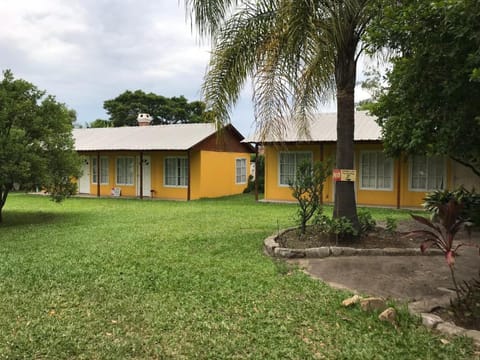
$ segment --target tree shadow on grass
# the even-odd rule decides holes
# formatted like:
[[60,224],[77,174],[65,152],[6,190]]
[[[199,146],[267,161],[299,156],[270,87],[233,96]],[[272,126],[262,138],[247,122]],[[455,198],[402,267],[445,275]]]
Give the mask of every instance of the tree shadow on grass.
[[3,215],[3,221],[0,225],[0,228],[17,227],[37,225],[41,225],[60,224],[66,223],[78,218],[79,214],[70,212],[66,213],[59,212],[39,211],[32,211],[12,210],[10,211],[4,211],[2,215]]

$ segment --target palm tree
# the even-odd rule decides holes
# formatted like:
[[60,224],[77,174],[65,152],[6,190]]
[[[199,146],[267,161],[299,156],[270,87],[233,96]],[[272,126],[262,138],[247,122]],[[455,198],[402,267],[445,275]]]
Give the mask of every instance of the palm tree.
[[[192,21],[202,37],[210,37],[212,42],[212,54],[202,89],[207,106],[214,113],[221,124],[229,121],[229,111],[238,99],[241,89],[248,79],[252,78],[254,91],[253,100],[257,128],[262,135],[281,135],[286,128],[289,119],[293,119],[299,132],[308,133],[308,116],[322,103],[336,96],[337,104],[337,137],[336,168],[353,169],[354,93],[357,60],[361,52],[360,41],[370,19],[370,0],[261,0],[254,1],[222,0],[186,0],[186,5],[190,10]],[[334,217],[346,216],[357,227],[358,223],[353,182],[336,182]]]

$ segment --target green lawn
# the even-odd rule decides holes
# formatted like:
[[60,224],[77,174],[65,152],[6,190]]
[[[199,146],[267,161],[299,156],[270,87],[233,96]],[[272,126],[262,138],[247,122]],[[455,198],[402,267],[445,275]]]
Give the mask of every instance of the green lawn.
[[[4,224],[0,226],[0,359],[120,359],[124,358],[151,359],[221,359],[225,358],[280,359],[459,359],[473,356],[470,342],[460,337],[443,346],[440,337],[426,330],[403,309],[400,313],[400,326],[396,329],[357,309],[343,309],[339,303],[350,294],[331,288],[262,254],[262,240],[280,228],[291,226],[296,209],[294,205],[255,203],[252,197],[243,195],[221,199],[180,202],[74,198],[59,205],[44,197],[13,194],[8,198],[4,214]],[[392,215],[392,211],[371,210],[375,217],[381,219]],[[396,218],[408,217],[407,212],[394,212]]]

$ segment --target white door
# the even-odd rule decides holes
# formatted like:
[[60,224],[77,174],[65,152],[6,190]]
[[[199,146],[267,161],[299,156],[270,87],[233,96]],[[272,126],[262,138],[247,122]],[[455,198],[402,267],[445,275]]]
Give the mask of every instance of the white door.
[[82,157],[82,174],[78,182],[78,193],[81,194],[89,194],[90,192],[90,158],[88,157]]
[[[150,156],[143,156],[143,162],[142,166],[143,172],[143,196],[151,196],[151,160]],[[138,197],[140,194],[140,157],[137,157],[137,162],[139,165],[137,169],[137,188],[136,192]]]

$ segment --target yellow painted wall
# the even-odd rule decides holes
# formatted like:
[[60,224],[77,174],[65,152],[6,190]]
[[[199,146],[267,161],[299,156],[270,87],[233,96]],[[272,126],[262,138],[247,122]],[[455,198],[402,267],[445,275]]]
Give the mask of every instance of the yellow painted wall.
[[[191,199],[195,199],[209,197],[216,197],[242,193],[247,186],[250,164],[250,153],[244,153],[207,151],[193,152],[191,156],[192,164]],[[247,182],[238,184],[235,183],[236,179],[236,159],[245,158],[246,160]]]
[[[311,152],[313,156],[313,161],[320,161],[322,157],[322,150],[320,144],[316,144],[312,145],[295,145],[288,148],[285,147],[265,146],[265,192],[264,197],[266,200],[279,201],[295,201],[291,194],[291,189],[287,186],[279,185],[279,153],[287,150],[292,151]],[[329,202],[333,193],[331,181],[327,181],[324,187],[324,200]],[[331,145],[325,144],[323,147],[323,159],[325,160],[330,157],[332,157],[333,150]]]
[[[423,199],[427,193],[423,191],[414,191],[409,189],[409,163],[408,158],[404,157],[403,156],[399,162],[401,165],[401,207],[420,207],[423,202]],[[453,184],[452,177],[452,165],[450,160],[446,160],[446,186],[444,187],[451,189]]]
[[[118,157],[134,157],[134,164],[136,163],[136,156],[140,155],[131,152],[117,152],[109,155],[109,177],[111,186],[110,187],[110,192],[113,187],[121,187],[121,196],[133,197],[136,196],[136,184],[137,170],[135,164],[134,167],[134,174],[133,185],[123,185],[116,184],[116,161]],[[105,194],[109,195],[110,193]]]
[[[357,170],[357,179],[355,186],[357,204],[362,205],[389,206],[396,207],[399,196],[400,201],[400,207],[420,207],[426,194],[424,191],[413,191],[409,190],[409,162],[404,157],[394,160],[393,182],[393,186],[391,190],[379,190],[361,189],[359,181],[360,171],[360,154],[362,151],[375,150],[382,150],[381,144],[366,143],[355,145],[355,167]],[[320,144],[314,144],[312,145],[297,145],[286,147],[267,145],[265,149],[265,200],[276,201],[295,201],[288,186],[279,186],[279,153],[283,151],[312,151],[314,161],[320,160],[322,152]],[[323,200],[327,203],[332,203],[334,199],[334,183],[331,177],[325,182],[324,189]],[[323,159],[331,158],[335,159],[335,144],[323,144]],[[447,160],[446,164],[447,182],[446,187],[449,188],[453,185],[452,176],[452,167],[451,162]],[[400,184],[398,180],[400,177]]]
[[398,185],[397,178],[398,172],[395,159],[393,165],[393,175],[392,179],[393,185],[391,190],[369,189],[362,189],[360,181],[360,159],[362,151],[381,151],[383,147],[379,144],[355,144],[355,169],[357,169],[357,178],[355,183],[356,195],[356,200],[358,204],[366,205],[385,206],[396,206]]
[[[125,151],[123,152],[100,152],[100,157],[108,157],[109,165],[109,184],[100,184],[100,196],[111,196],[113,187],[121,188],[121,196],[134,197],[139,193],[138,175],[138,163],[141,152]],[[187,187],[168,187],[164,186],[164,161],[165,157],[169,157],[182,156],[187,157],[187,152],[166,152],[154,151],[152,152],[143,152],[143,156],[150,156],[151,182],[151,189],[156,190],[151,193],[155,198],[187,200]],[[125,156],[128,157],[134,157],[135,166],[134,169],[134,185],[123,185],[116,184],[116,158]],[[90,195],[97,195],[97,184],[92,182],[92,177],[90,177]],[[87,156],[90,160],[90,166],[92,166],[91,158],[97,158],[97,153],[83,153],[82,155]],[[89,172],[92,174],[92,167]]]
[[[232,153],[209,151],[192,151],[190,155],[190,199],[196,199],[206,197],[215,197],[242,193],[248,184],[235,184],[235,158],[245,158],[247,167],[247,180],[249,175],[250,161],[250,153]],[[138,165],[140,152],[125,151],[123,152],[100,152],[100,157],[107,157],[109,164],[109,183],[100,185],[100,196],[111,196],[113,188],[117,187],[121,188],[121,196],[136,197],[139,192]],[[151,186],[151,194],[154,198],[163,199],[188,200],[188,187],[173,187],[164,185],[164,162],[166,157],[183,157],[188,158],[188,151],[146,151],[142,153],[144,157],[150,156]],[[123,156],[135,157],[134,185],[116,185],[116,159]],[[92,174],[92,158],[97,158],[97,153],[83,153],[90,161],[90,174]],[[97,196],[97,184],[92,183],[92,175],[90,181],[90,195]]]
[[[116,185],[116,174],[115,170],[116,162],[116,157],[121,156],[132,156],[128,152],[116,153],[100,152],[100,158],[107,157],[108,159],[108,176],[109,182],[106,184],[100,183],[100,196],[110,196],[114,187],[120,187],[122,196],[135,196],[135,185]],[[98,184],[93,182],[93,178],[91,175],[90,180],[90,195],[97,195],[98,188]],[[89,155],[90,174],[93,175],[93,158],[97,159],[97,153]]]
[[200,151],[191,151],[190,154],[190,200],[201,198],[201,155]]
[[176,187],[164,186],[164,162],[167,157],[188,157],[188,153],[185,151],[157,151],[153,152],[146,152],[143,154],[151,156],[151,188],[154,190],[153,195],[154,198],[178,200],[187,200],[187,195],[188,191],[187,187]]

